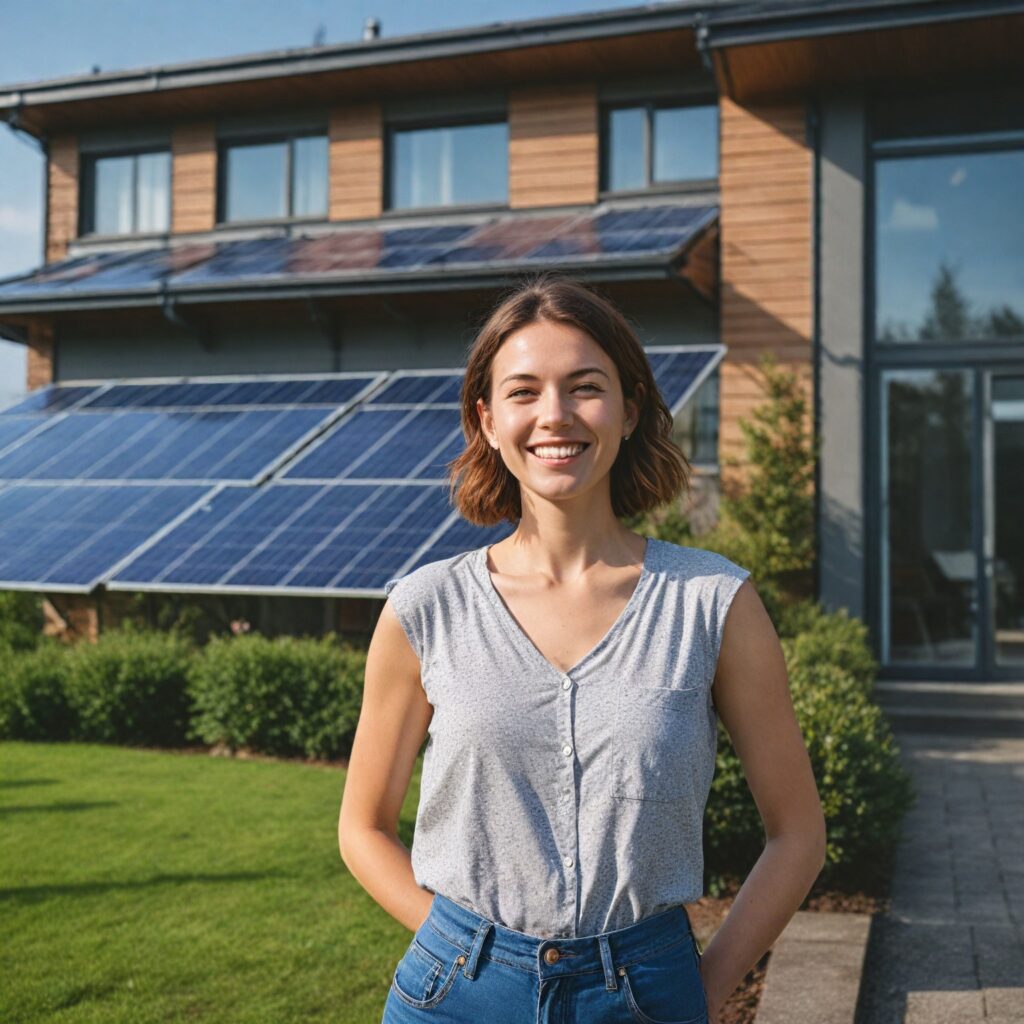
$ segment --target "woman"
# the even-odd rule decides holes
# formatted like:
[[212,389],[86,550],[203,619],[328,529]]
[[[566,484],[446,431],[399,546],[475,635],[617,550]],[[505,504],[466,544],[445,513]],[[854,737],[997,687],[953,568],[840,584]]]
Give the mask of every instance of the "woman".
[[[660,397],[643,349],[625,319],[610,303],[574,281],[547,275],[518,288],[495,308],[470,350],[461,398],[466,451],[450,465],[453,498],[464,518],[479,525],[516,522],[515,533],[495,544],[427,564],[385,585],[388,595],[369,648],[363,702],[340,813],[339,841],[346,866],[383,909],[416,933],[392,975],[383,1024],[423,1021],[714,1024],[726,998],[784,929],[824,864],[825,830],[819,798],[793,708],[779,639],[746,570],[715,553],[646,538],[625,529],[619,518],[665,504],[688,483],[688,462],[670,440],[671,416]],[[702,819],[714,767],[717,714],[730,734],[764,823],[766,846],[706,951],[696,946],[685,905],[703,895]],[[396,825],[418,753],[428,733],[412,854],[399,840]]]

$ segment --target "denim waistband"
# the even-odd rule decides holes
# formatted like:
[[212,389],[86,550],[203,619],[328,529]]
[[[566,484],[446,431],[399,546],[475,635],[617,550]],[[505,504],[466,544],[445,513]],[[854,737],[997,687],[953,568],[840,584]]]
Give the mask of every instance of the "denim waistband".
[[482,956],[518,969],[535,972],[543,979],[599,971],[604,973],[607,989],[617,988],[616,971],[683,942],[694,942],[688,915],[682,903],[652,915],[628,927],[587,936],[546,938],[517,931],[491,921],[463,905],[436,892],[427,918],[421,926],[462,953],[465,959],[463,972],[471,979],[476,973],[478,959]]

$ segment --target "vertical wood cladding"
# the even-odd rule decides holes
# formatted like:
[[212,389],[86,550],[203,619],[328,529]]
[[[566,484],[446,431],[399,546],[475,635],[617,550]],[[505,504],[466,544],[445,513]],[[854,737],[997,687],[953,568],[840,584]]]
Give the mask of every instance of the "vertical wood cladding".
[[[721,339],[729,348],[720,370],[720,453],[740,457],[744,440],[738,422],[766,399],[757,365],[762,354],[770,350],[787,369],[798,374],[808,399],[808,429],[812,414],[812,155],[806,142],[804,106],[800,101],[744,106],[722,96],[720,109],[721,275]],[[723,466],[723,484],[728,484],[731,473]]]
[[329,219],[334,220],[347,220],[378,217],[382,214],[384,172],[382,112],[380,104],[375,103],[333,109],[329,117]]
[[48,160],[48,190],[45,251],[47,262],[64,258],[67,254],[69,242],[78,236],[79,161],[77,137],[69,136],[57,136],[50,141]]
[[598,106],[596,85],[582,85],[511,90],[508,102],[509,137],[509,207],[533,207],[596,202],[598,193]]
[[215,125],[211,122],[181,125],[175,128],[172,139],[172,232],[179,233],[211,230],[215,226],[217,162]]
[[31,321],[28,328],[26,387],[31,391],[53,382],[54,357],[54,331],[51,323],[39,319]]

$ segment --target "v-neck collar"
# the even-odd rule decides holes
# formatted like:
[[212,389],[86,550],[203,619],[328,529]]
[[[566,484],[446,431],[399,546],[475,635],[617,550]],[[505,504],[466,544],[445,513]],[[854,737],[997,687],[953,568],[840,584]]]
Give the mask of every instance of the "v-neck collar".
[[491,545],[485,545],[477,549],[471,563],[478,581],[497,613],[514,643],[530,657],[546,669],[563,678],[571,675],[600,652],[617,637],[639,603],[648,581],[652,574],[656,538],[646,537],[640,576],[627,602],[614,622],[602,638],[569,669],[562,670],[550,661],[537,647],[513,615],[495,586],[487,565],[487,553]]

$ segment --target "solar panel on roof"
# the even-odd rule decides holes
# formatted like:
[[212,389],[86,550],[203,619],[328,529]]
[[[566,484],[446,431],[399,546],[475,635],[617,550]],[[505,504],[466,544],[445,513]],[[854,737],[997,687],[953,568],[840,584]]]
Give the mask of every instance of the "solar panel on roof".
[[371,396],[367,401],[366,405],[395,404],[459,404],[463,373],[425,373],[421,374],[399,371],[385,386]]
[[502,270],[548,264],[568,259],[585,264],[670,258],[695,240],[717,217],[717,206],[661,203],[648,206],[622,208],[605,205],[573,214],[504,214],[454,223],[402,227],[384,226],[341,227],[312,237],[247,239],[214,243],[193,243],[140,251],[96,253],[45,266],[31,274],[0,281],[0,309],[6,303],[131,292],[168,293],[199,291],[233,282],[242,284],[312,278],[321,280],[355,278],[360,281],[400,272],[494,267]]
[[297,593],[378,592],[388,578],[402,568],[451,514],[445,488],[432,485],[380,485],[345,483],[312,485],[272,482],[260,488],[225,487],[120,570],[110,583],[112,589],[230,590],[244,592],[275,590]]
[[719,363],[725,352],[725,345],[707,345],[703,346],[654,346],[646,350],[649,363],[663,399],[674,416],[692,397],[698,388]]
[[38,486],[10,484],[0,489],[0,587],[89,591],[132,551],[200,499],[209,490],[201,487],[155,486],[96,486],[82,485]]
[[29,413],[54,414],[81,403],[86,397],[101,389],[96,385],[74,386],[51,385],[36,390],[13,405],[0,411],[0,416],[19,415]]

